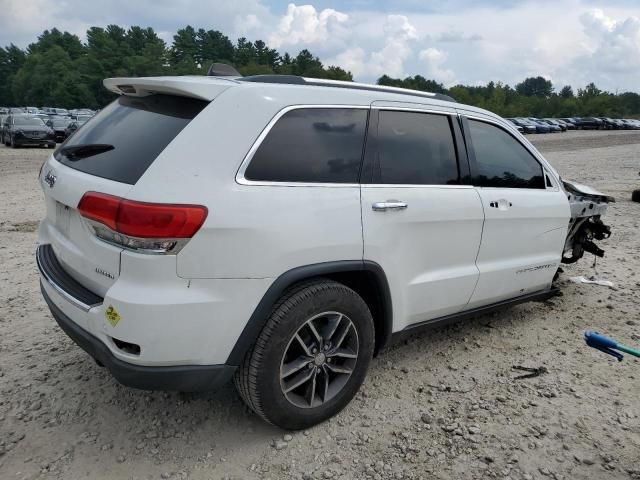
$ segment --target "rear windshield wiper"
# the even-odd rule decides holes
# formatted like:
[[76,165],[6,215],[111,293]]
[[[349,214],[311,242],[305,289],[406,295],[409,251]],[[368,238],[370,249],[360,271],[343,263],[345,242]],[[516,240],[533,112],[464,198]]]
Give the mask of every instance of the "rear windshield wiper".
[[97,154],[106,152],[114,149],[115,147],[109,144],[82,144],[78,145],[67,146],[60,149],[58,153],[71,161],[73,161],[92,156]]

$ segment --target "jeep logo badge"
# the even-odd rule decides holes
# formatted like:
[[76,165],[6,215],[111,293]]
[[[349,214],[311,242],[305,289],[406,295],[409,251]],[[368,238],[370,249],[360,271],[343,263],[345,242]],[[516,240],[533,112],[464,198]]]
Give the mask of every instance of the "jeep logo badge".
[[54,186],[57,178],[52,172],[53,171],[49,171],[46,175],[44,179],[44,180],[49,186],[51,189]]

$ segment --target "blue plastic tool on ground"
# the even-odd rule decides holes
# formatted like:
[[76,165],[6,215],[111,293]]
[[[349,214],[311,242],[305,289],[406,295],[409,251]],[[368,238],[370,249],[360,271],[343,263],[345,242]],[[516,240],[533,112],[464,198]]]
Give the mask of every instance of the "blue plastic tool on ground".
[[584,335],[585,342],[589,346],[610,355],[614,356],[618,361],[622,361],[624,357],[620,351],[640,358],[640,351],[625,346],[618,343],[614,340],[597,332],[587,331]]

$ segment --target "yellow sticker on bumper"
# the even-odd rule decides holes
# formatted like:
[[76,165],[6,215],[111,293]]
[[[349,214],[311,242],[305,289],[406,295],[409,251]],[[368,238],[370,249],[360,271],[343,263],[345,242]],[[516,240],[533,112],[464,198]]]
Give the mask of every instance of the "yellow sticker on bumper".
[[115,309],[114,307],[110,305],[105,312],[105,316],[106,320],[110,323],[113,328],[117,325],[121,318],[119,314]]

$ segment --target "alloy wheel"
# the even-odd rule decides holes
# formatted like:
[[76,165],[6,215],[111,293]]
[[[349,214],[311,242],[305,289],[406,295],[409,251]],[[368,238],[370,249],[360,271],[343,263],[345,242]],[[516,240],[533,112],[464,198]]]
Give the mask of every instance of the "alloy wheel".
[[282,392],[289,402],[300,408],[313,408],[322,405],[338,394],[346,384],[354,370],[358,358],[359,342],[357,330],[350,318],[340,312],[325,312],[308,319],[295,333],[288,343],[281,362],[280,373],[280,383]]

